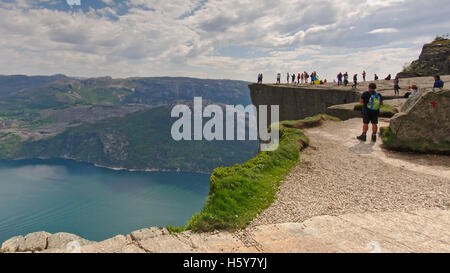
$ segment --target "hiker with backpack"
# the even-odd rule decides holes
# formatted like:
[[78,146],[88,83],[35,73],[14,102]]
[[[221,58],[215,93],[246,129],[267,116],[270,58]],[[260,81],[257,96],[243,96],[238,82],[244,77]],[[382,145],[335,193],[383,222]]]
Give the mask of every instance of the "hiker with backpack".
[[338,86],[342,85],[342,81],[343,75],[341,71],[337,76],[338,82]]
[[375,91],[377,87],[375,83],[371,83],[369,86],[368,91],[364,92],[361,97],[360,101],[363,105],[362,109],[363,117],[363,131],[362,135],[356,138],[361,141],[366,141],[367,135],[369,128],[369,124],[372,123],[372,141],[376,142],[377,137],[378,125],[378,120],[380,109],[383,104],[383,99],[381,95]]

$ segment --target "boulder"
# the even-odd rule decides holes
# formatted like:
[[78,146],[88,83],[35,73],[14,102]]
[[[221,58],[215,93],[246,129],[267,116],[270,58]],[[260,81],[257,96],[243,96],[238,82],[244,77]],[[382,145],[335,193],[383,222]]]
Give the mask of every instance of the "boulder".
[[132,244],[127,237],[122,235],[119,235],[112,238],[96,243],[86,245],[81,247],[81,253],[121,253],[128,252],[126,253],[135,252],[145,252],[136,246],[132,245]]
[[46,232],[34,232],[36,233],[32,233],[25,236],[23,241],[19,244],[17,251],[19,252],[23,252],[32,251],[32,252],[45,250],[47,248],[48,240],[48,239],[51,235],[50,233]]
[[16,236],[9,239],[2,244],[0,249],[0,253],[13,253],[18,251],[20,245],[24,243],[24,237],[22,236]]
[[47,248],[50,249],[65,249],[68,245],[70,243],[75,242],[81,246],[86,245],[91,243],[93,243],[76,235],[68,233],[65,233],[61,232],[63,233],[58,233],[54,234],[49,237],[48,238],[48,243]]
[[153,227],[151,228],[147,228],[135,231],[134,231],[130,234],[132,239],[133,240],[137,241],[141,241],[147,239],[152,238],[163,235],[167,235],[170,233],[166,230],[168,229],[162,228]]
[[419,93],[409,99],[404,105],[401,112],[397,114],[391,119],[390,126],[391,130],[398,139],[407,141],[422,140],[431,141],[436,144],[440,144],[446,142],[450,142],[450,90],[444,89],[445,90],[427,91]]

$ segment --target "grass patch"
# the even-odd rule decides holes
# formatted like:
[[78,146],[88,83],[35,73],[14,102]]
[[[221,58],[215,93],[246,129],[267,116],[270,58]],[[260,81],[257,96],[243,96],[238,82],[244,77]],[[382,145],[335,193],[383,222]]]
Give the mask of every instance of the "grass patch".
[[422,153],[443,154],[450,155],[450,141],[442,142],[438,144],[432,141],[427,139],[423,139],[407,140],[399,139],[392,131],[389,127],[385,127],[380,129],[380,133],[385,147],[392,150],[408,152]]
[[[389,118],[394,116],[394,115],[398,113],[398,110],[392,106],[387,104],[383,104],[380,109],[380,117],[385,117]],[[354,111],[362,111],[363,105],[363,104],[359,103],[361,104],[356,104],[354,107]]]
[[[281,123],[280,130],[280,144],[277,150],[272,152],[260,152],[252,159],[241,165],[236,165],[232,167],[215,169],[210,178],[210,192],[205,205],[203,209],[200,213],[196,213],[188,223],[186,229],[198,232],[205,232],[217,230],[234,230],[245,227],[260,213],[275,201],[277,192],[281,183],[293,166],[299,162],[299,158],[300,150],[309,144],[309,139],[304,135],[302,131],[292,126],[300,121],[289,121]],[[322,114],[311,118],[303,120],[303,122],[311,122],[322,119],[336,119]]]
[[283,122],[284,127],[301,129],[312,128],[317,127],[322,125],[324,121],[328,120],[339,121],[340,121],[340,119],[335,117],[330,116],[326,114],[320,114],[315,116],[306,118],[302,120],[298,121],[287,121]]
[[185,227],[178,227],[170,226],[166,226],[166,228],[170,234],[174,234],[181,233],[187,230],[186,229]]

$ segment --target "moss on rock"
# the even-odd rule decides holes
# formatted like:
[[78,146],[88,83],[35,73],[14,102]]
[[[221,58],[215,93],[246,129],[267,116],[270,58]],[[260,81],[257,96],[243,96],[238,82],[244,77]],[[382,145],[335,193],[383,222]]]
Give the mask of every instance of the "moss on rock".
[[400,139],[395,135],[392,131],[390,127],[385,127],[380,129],[380,133],[385,147],[392,150],[401,151],[421,153],[430,153],[450,155],[450,141],[445,141],[438,143],[428,139],[420,139],[422,138],[408,140]]

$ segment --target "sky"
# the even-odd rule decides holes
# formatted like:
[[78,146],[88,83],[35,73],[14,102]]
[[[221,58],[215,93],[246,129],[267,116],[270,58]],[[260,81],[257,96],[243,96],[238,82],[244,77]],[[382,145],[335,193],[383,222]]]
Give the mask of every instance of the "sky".
[[424,43],[430,42],[437,36],[450,32],[450,7],[447,0],[342,0],[338,1],[320,0],[251,0],[39,0],[0,0],[0,74],[16,74],[39,75],[64,74],[71,76],[86,77],[109,76],[115,77],[148,76],[187,76],[191,77],[256,81],[257,73],[264,73],[264,81],[275,81],[277,73],[318,72],[321,79],[333,80],[338,72],[347,72],[351,75],[365,70],[371,79],[376,72],[380,77],[399,72],[405,64],[417,59]]

